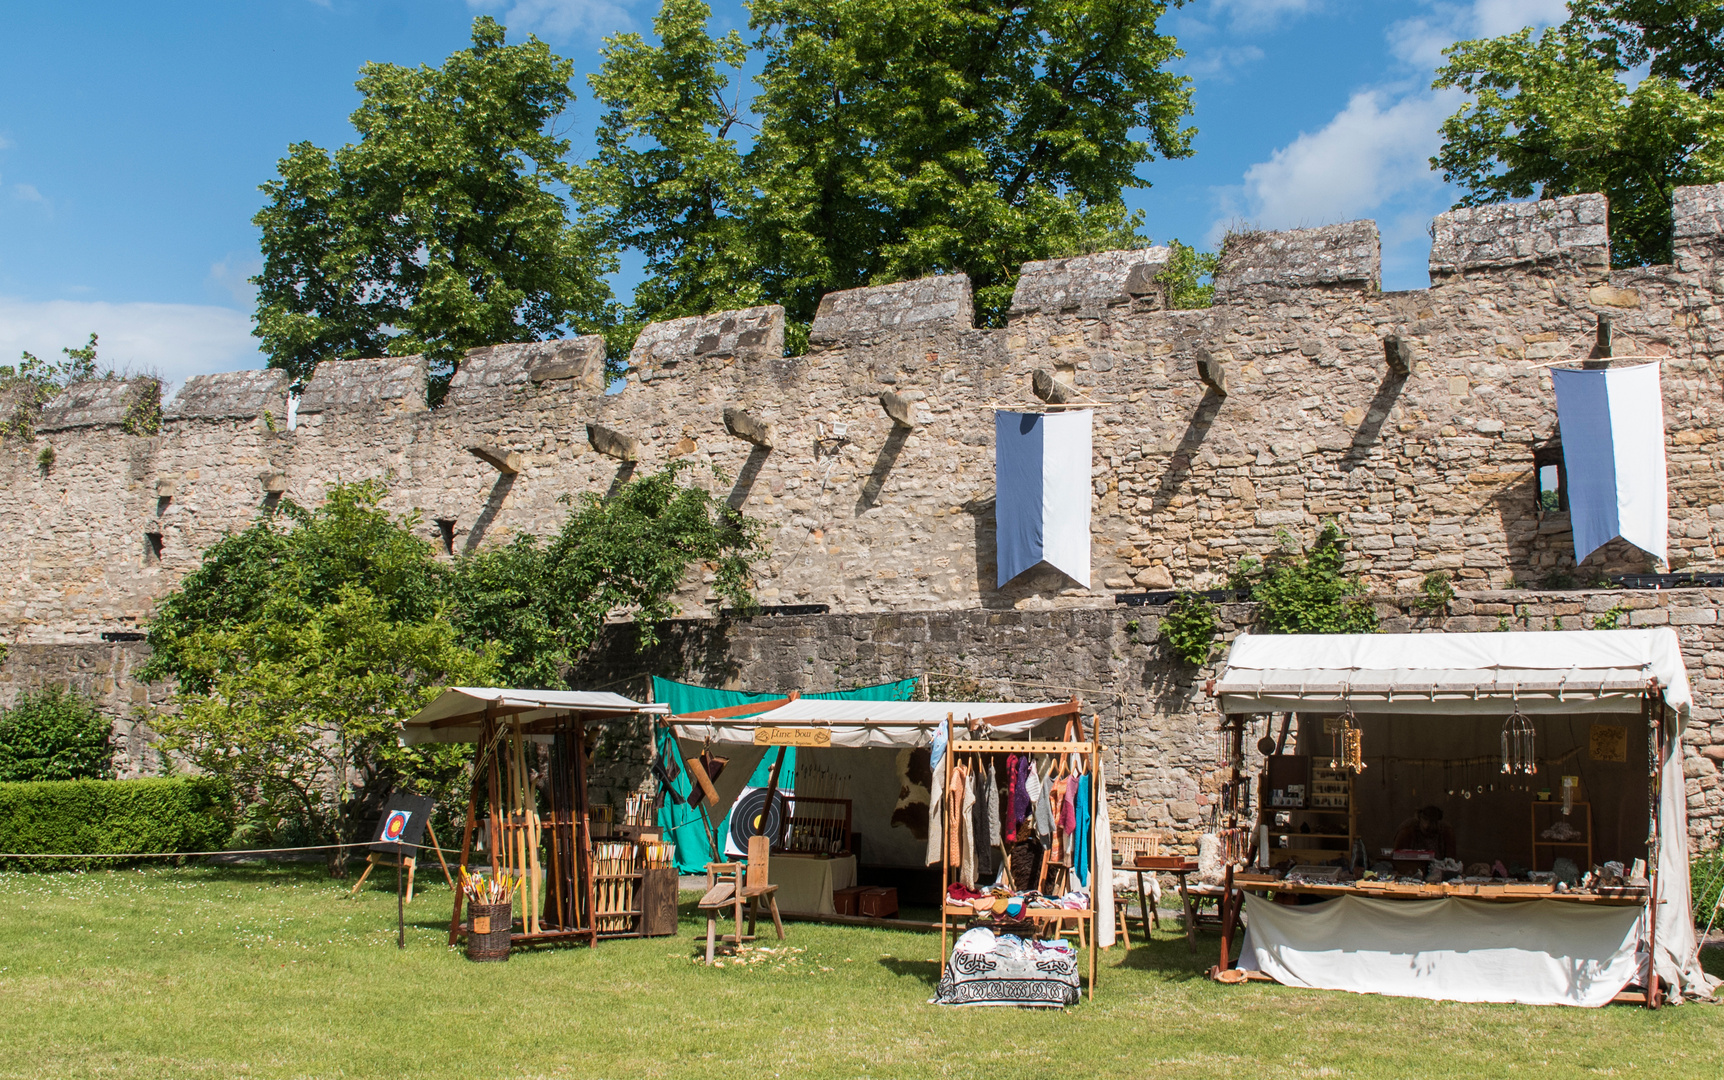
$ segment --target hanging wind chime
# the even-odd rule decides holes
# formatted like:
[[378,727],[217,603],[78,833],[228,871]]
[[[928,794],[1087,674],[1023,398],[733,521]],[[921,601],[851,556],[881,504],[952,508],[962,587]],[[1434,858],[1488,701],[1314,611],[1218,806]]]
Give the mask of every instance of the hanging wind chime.
[[1349,769],[1358,775],[1366,767],[1362,757],[1362,733],[1355,714],[1349,705],[1333,730],[1332,755],[1329,767],[1333,769]]
[[1536,756],[1536,733],[1532,720],[1520,711],[1517,704],[1515,710],[1506,721],[1501,731],[1501,773],[1512,775],[1532,775],[1537,773]]

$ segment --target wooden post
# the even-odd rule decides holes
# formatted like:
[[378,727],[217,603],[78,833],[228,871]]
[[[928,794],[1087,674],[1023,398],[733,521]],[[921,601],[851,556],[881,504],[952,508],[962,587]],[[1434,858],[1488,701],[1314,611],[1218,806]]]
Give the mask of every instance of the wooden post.
[[[476,808],[487,751],[485,737],[489,724],[488,720],[481,724],[481,736],[470,784],[470,793],[459,864],[464,870],[469,861],[472,840],[476,827]],[[458,939],[464,897],[460,889],[451,882],[455,895],[447,945],[454,946]]]
[[1649,785],[1650,821],[1648,851],[1648,887],[1647,907],[1648,929],[1648,956],[1645,979],[1645,1008],[1656,1009],[1660,1006],[1656,961],[1657,921],[1659,901],[1659,877],[1657,869],[1661,845],[1661,794],[1663,725],[1661,704],[1655,704],[1658,681],[1653,678],[1644,698],[1643,711],[1648,718]]
[[[769,775],[766,798],[762,812],[761,829],[763,835],[768,825],[775,800],[777,797],[780,772],[789,747],[781,745]],[[781,837],[768,837],[775,844],[779,844]]]
[[[947,960],[947,939],[948,917],[946,911],[949,887],[951,883],[949,849],[952,833],[956,823],[952,814],[946,808],[942,808],[941,852],[942,866],[941,891],[939,899],[941,918],[941,932],[939,962],[942,972]],[[954,755],[952,714],[948,713],[946,720],[946,751],[943,762],[944,780],[942,787],[942,800],[949,805],[953,771],[952,762]],[[845,845],[849,845],[849,838],[845,837]]]
[[404,903],[402,865],[405,860],[399,857],[396,864],[397,874],[398,924],[398,949],[405,949],[404,932]]
[[596,886],[592,862],[593,856],[587,786],[584,722],[577,720],[575,724],[575,761],[576,785],[575,795],[578,809],[579,834],[577,838],[580,866],[577,890],[586,897],[586,919],[590,946],[596,948],[598,937],[598,927],[596,915]]
[[[1093,1001],[1097,969],[1097,943],[1100,905],[1099,901],[1098,834],[1096,826],[1100,779],[1096,768],[1099,756],[1098,719],[1092,715],[1089,744],[1090,805],[1089,809],[1090,823],[1090,897],[1091,915],[1089,941],[1089,977],[1088,996]],[[1111,851],[1106,867],[1111,876]]]
[[[1223,730],[1226,734],[1225,741],[1230,767],[1229,806],[1228,828],[1235,831],[1238,826],[1238,793],[1241,776],[1242,736],[1242,715],[1224,717]],[[1226,864],[1223,886],[1223,895],[1219,906],[1222,919],[1220,958],[1217,970],[1224,971],[1231,969],[1231,953],[1233,930],[1236,914],[1233,904],[1233,889],[1234,867],[1233,860],[1229,857]]]

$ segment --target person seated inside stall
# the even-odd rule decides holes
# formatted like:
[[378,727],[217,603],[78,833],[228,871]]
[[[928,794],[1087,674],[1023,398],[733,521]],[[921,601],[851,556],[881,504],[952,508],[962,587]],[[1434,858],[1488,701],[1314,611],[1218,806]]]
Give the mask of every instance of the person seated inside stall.
[[1428,805],[1418,810],[1414,817],[1402,824],[1392,846],[1395,851],[1433,851],[1437,860],[1457,858],[1454,828],[1442,822],[1443,814],[1442,809],[1434,805]]

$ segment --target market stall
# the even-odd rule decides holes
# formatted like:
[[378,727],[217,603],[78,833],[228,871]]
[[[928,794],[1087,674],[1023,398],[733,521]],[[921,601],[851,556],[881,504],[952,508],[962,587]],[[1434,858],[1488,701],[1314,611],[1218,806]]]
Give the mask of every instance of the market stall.
[[[821,878],[811,888],[822,890],[846,875],[844,871],[819,874],[800,866],[782,879],[778,868],[796,860],[837,865],[858,843],[916,866],[942,865],[942,954],[954,921],[995,922],[994,899],[1003,908],[1015,896],[1010,926],[1035,937],[1037,928],[1056,938],[1061,927],[1073,929],[1092,950],[1089,967],[1093,987],[1095,946],[1109,946],[1114,937],[1112,873],[1097,873],[1094,850],[1111,851],[1098,745],[1092,729],[1085,737],[1079,700],[1051,704],[1011,703],[823,700],[793,698],[754,716],[672,715],[669,723],[680,743],[679,751],[724,749],[731,757],[726,772],[750,778],[719,793],[730,806],[719,833],[721,846],[745,848],[748,836],[763,830],[774,839],[773,881],[792,884],[804,876]],[[1012,880],[1010,840],[997,846],[972,834],[968,879],[961,859],[947,857],[960,836],[957,821],[947,809],[949,794],[968,768],[994,766],[994,788],[972,787],[970,807],[989,804],[983,792],[1011,792],[1007,759],[1020,780],[1059,766],[1062,795],[1070,781],[1072,815],[1085,821],[1083,850],[1066,852],[1066,868],[1078,878],[1061,891],[1085,896],[1083,902],[1044,897],[1038,888],[1045,880]],[[903,764],[916,750],[926,750],[929,790],[919,815],[906,813]],[[896,828],[893,822],[920,821],[923,829]],[[988,896],[988,911],[982,912],[974,901]],[[824,896],[814,898],[815,912],[823,909]]]
[[[1209,687],[1221,707],[1229,890],[1240,890],[1247,931],[1238,965],[1291,985],[1451,1000],[1600,1005],[1634,984],[1645,988],[1647,1004],[1710,993],[1713,982],[1698,967],[1689,891],[1686,808],[1680,741],[1692,701],[1676,634],[1663,629],[1420,635],[1247,635],[1234,640],[1223,675]],[[1226,913],[1221,968],[1227,968],[1239,900]],[[1258,734],[1258,775],[1247,775],[1246,748]]]
[[[614,693],[451,687],[402,726],[402,744],[471,743],[477,747],[460,857],[463,882],[479,844],[492,883],[505,883],[519,913],[509,941],[518,944],[573,940],[595,945],[600,938],[675,932],[676,872],[667,848],[642,828],[648,808],[643,799],[633,821],[595,823],[588,800],[587,767],[600,726],[644,714],[663,714],[667,706],[640,703]],[[457,889],[449,930],[451,946],[461,934],[464,890]]]

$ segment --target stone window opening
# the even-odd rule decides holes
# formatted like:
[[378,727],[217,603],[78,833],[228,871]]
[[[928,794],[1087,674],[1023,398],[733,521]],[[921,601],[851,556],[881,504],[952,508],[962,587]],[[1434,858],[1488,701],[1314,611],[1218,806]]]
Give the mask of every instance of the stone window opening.
[[456,519],[434,519],[445,554],[452,556],[455,534]]
[[145,541],[143,554],[145,565],[158,565],[162,562],[163,542],[163,534],[159,532],[146,532],[144,537]]
[[1560,442],[1554,442],[1534,449],[1534,462],[1537,484],[1538,516],[1553,512],[1565,513],[1569,510],[1566,473]]

